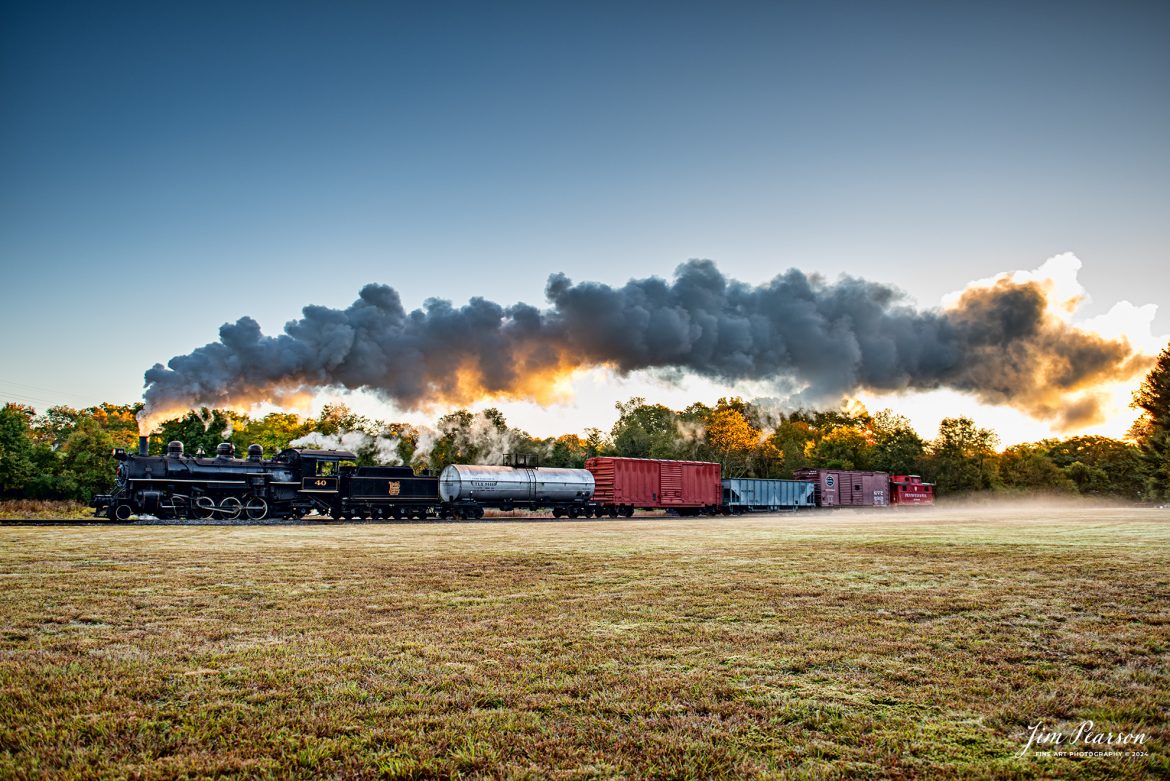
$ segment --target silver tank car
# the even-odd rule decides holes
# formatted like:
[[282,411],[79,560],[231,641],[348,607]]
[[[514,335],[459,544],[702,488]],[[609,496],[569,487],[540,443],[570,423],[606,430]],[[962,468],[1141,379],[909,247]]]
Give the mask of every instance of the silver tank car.
[[470,465],[449,465],[442,472],[439,479],[439,494],[444,503],[473,502],[487,505],[521,503],[540,505],[589,502],[594,492],[594,477],[589,471],[582,469]]

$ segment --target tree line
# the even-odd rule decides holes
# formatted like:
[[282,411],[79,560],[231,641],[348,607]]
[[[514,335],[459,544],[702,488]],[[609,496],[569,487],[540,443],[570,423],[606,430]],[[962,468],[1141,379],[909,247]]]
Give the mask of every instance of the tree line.
[[[1170,498],[1170,346],[1166,347],[1133,397],[1140,414],[1126,441],[1093,435],[1050,439],[1000,449],[998,435],[963,416],[944,419],[933,439],[923,438],[904,417],[887,410],[872,414],[859,406],[843,409],[775,412],[739,398],[720,399],[713,407],[698,402],[678,411],[637,397],[616,405],[620,417],[607,433],[593,427],[579,433],[539,439],[508,425],[499,409],[451,411],[429,426],[371,420],[341,405],[327,405],[316,419],[283,412],[254,418],[227,410],[197,410],[163,424],[150,438],[150,453],[162,453],[168,441],[183,441],[188,455],[214,454],[219,443],[230,440],[241,454],[249,444],[260,444],[270,457],[291,444],[351,449],[358,464],[397,463],[436,474],[450,463],[500,463],[505,452],[545,466],[580,467],[593,455],[718,461],[728,477],[790,478],[794,470],[809,467],[870,470],[919,475],[936,484],[939,495],[992,491],[1028,491],[1152,501]],[[85,500],[112,487],[114,466],[109,454],[115,446],[134,451],[138,445],[137,413],[142,405],[103,404],[80,410],[58,405],[41,414],[29,406],[9,403],[0,412],[0,498]]]

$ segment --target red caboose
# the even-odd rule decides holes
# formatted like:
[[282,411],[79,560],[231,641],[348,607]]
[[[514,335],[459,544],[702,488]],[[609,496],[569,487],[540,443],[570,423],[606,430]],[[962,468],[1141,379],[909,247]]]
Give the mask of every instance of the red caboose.
[[703,512],[714,514],[722,503],[722,487],[719,463],[614,457],[594,457],[586,460],[585,467],[594,475],[595,485],[594,501],[613,517],[620,515],[630,517],[635,509],[674,509],[681,515],[696,515]]
[[924,482],[919,475],[893,475],[891,479],[891,504],[898,505],[934,505],[934,484]]

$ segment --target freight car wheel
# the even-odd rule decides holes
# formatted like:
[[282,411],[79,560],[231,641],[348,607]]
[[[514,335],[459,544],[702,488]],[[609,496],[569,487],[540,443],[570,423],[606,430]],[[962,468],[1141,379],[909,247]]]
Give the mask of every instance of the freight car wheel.
[[261,520],[268,516],[268,504],[262,497],[254,496],[248,499],[244,507],[245,513],[250,520]]

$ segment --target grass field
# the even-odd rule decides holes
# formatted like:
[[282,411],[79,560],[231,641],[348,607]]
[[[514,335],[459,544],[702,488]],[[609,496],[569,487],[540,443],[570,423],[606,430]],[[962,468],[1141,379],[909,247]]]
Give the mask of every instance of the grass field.
[[[1138,778],[1170,775],[1170,510],[1035,505],[907,512],[812,514],[731,519],[460,523],[310,527],[0,527],[0,777],[173,777],[233,775],[295,777],[653,777]],[[1032,723],[1071,733],[1087,718],[1101,731],[1145,732],[1147,756],[1068,758],[1019,755]]]
[[56,520],[94,520],[94,511],[92,507],[80,502],[52,500],[47,501],[33,500],[5,500],[0,502],[0,520],[20,520],[33,519]]

